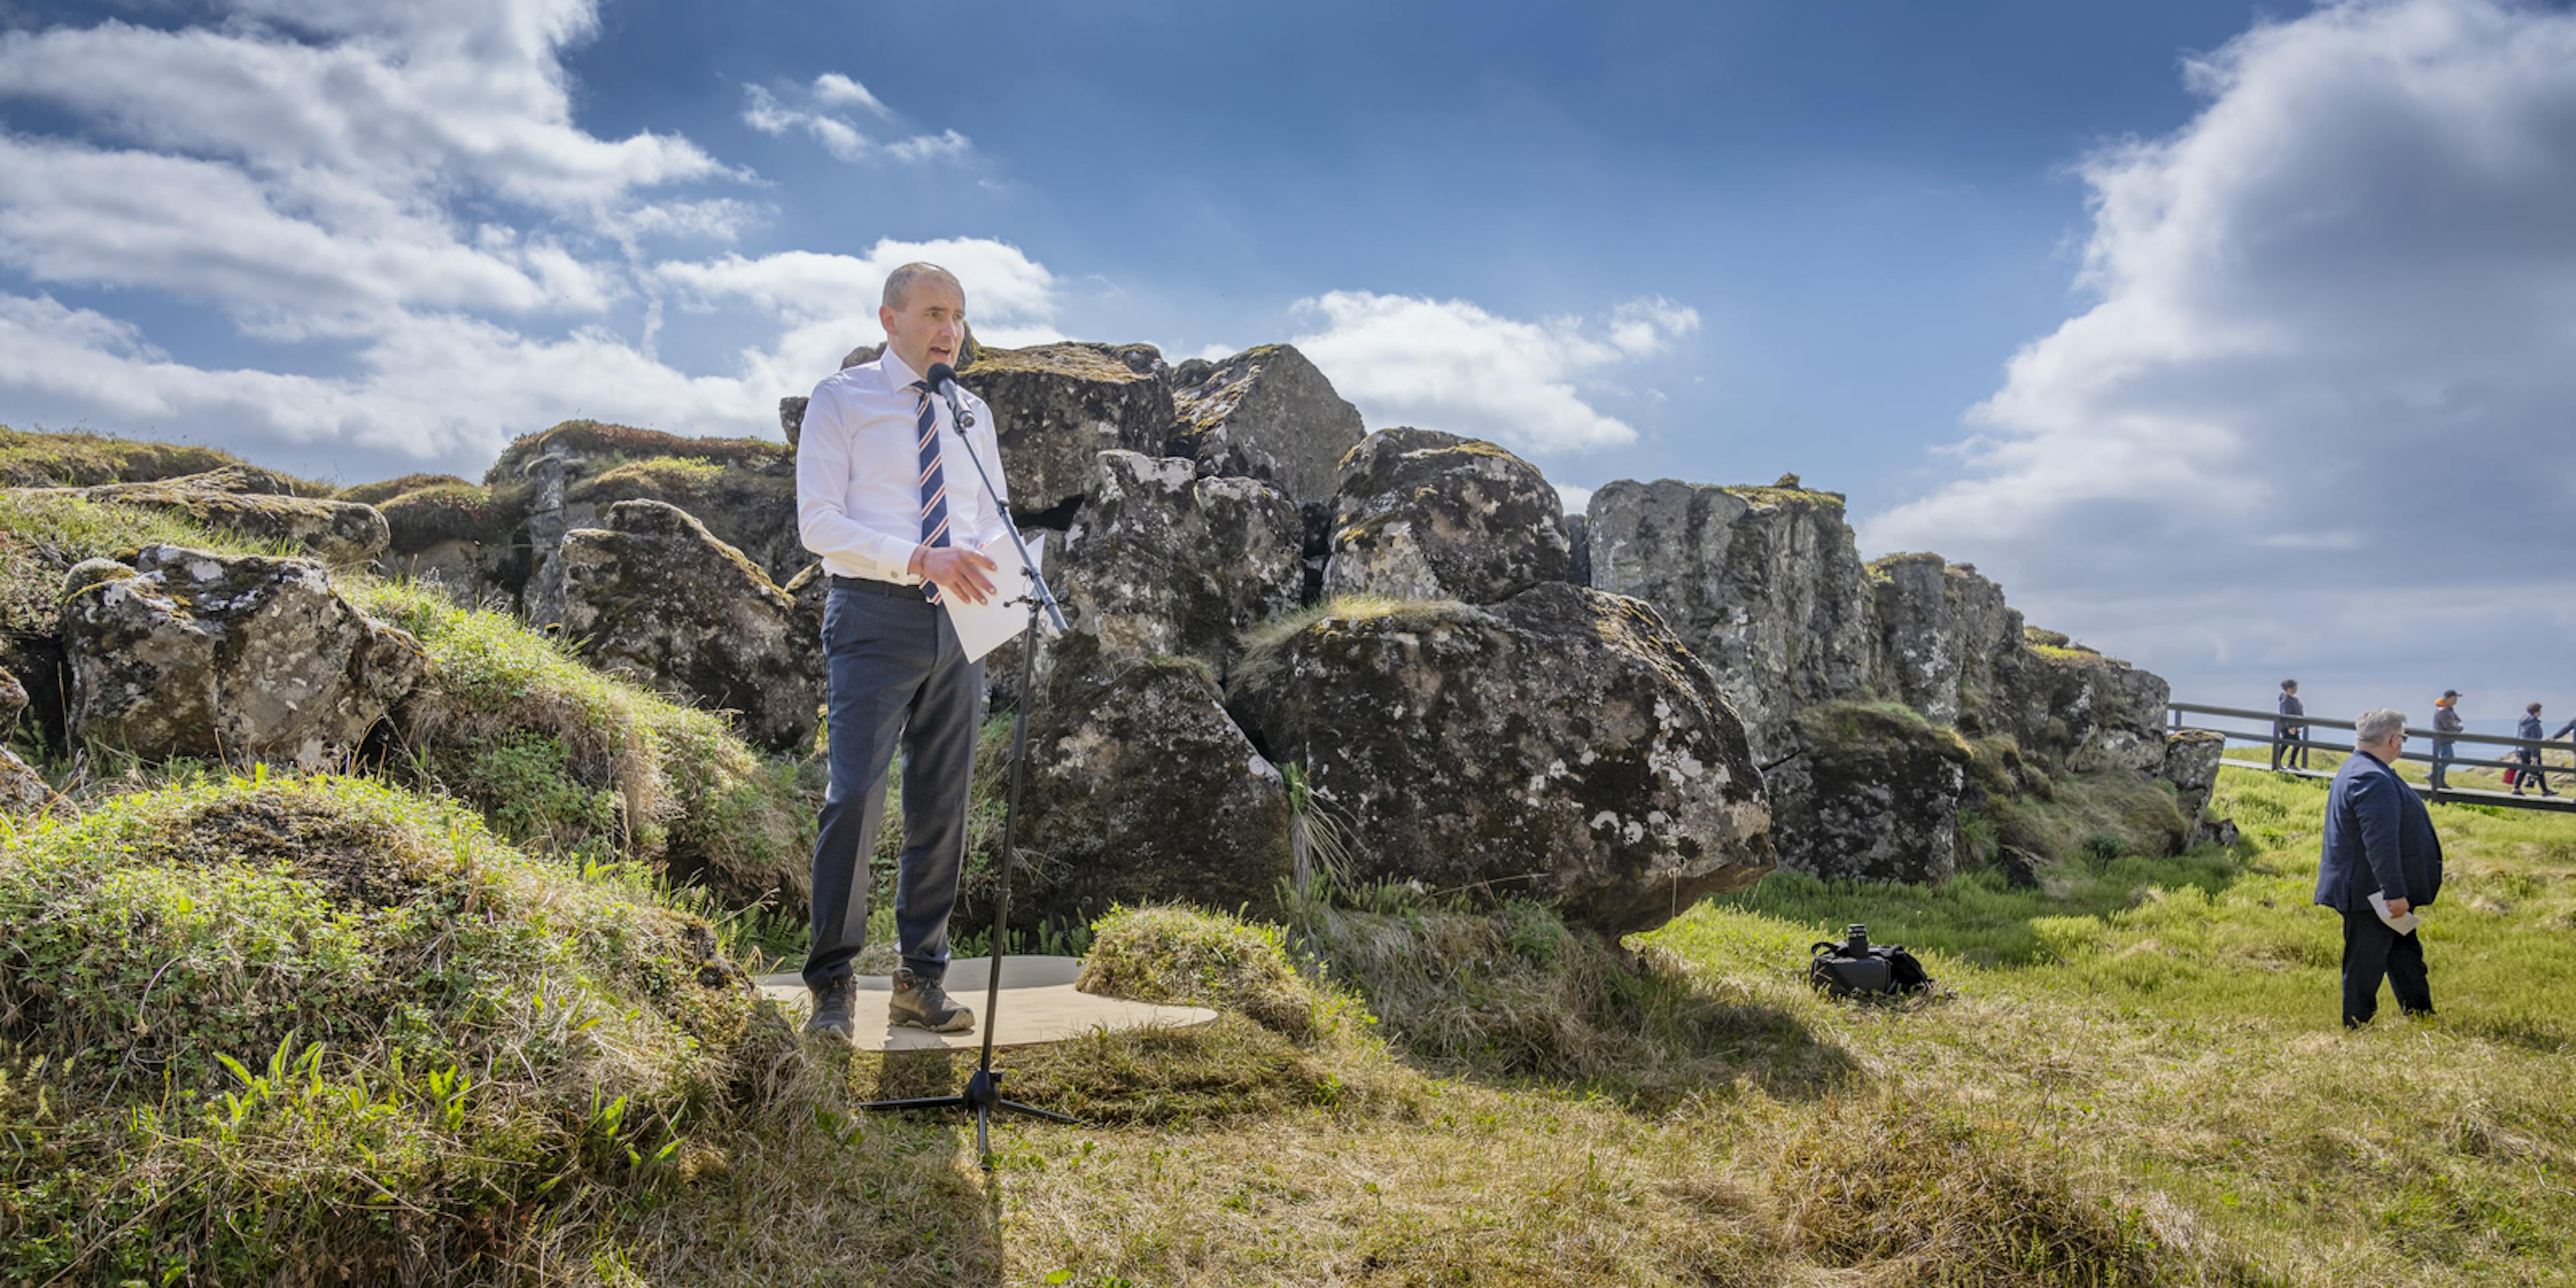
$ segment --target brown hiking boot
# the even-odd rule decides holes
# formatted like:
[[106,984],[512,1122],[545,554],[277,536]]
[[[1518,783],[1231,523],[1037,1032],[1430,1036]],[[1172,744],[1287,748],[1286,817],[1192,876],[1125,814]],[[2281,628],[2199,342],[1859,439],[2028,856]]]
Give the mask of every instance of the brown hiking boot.
[[824,1036],[846,1043],[854,1041],[854,1022],[853,1015],[856,985],[854,976],[843,975],[827,984],[813,995],[814,1009],[802,1032],[810,1036]]
[[889,1003],[889,1022],[895,1025],[921,1028],[940,1033],[970,1032],[974,1025],[974,1015],[970,1009],[949,999],[939,981],[924,979],[908,967],[897,968],[892,978],[893,988]]

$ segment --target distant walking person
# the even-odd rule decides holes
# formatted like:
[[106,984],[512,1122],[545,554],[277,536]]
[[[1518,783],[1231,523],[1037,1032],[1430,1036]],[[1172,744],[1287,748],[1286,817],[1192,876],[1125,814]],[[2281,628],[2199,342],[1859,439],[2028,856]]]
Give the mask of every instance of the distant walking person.
[[2303,704],[2298,696],[2297,680],[2282,680],[2278,703],[2280,719],[2275,722],[2272,767],[2276,772],[2286,767],[2303,770],[2308,768],[2306,727],[2303,721],[2295,718],[2304,716]]
[[[2538,748],[2518,748],[2515,757],[2521,766],[2512,789],[2514,795],[2523,795],[2525,785],[2536,783],[2544,797],[2553,795],[2548,785],[2544,755]],[[2543,739],[2542,703],[2534,701],[2528,705],[2526,714],[2520,721],[2516,736],[2534,741]],[[2572,721],[2569,728],[2576,728],[2576,721]]]
[[[2460,691],[2447,689],[2437,702],[2434,727],[2438,734],[2464,733],[2464,723],[2457,710]],[[2445,788],[2447,763],[2456,745],[2455,741],[2436,737],[2433,763],[2430,776],[2430,786],[2437,791]]]
[[2430,1014],[2433,1008],[2419,931],[2399,932],[2382,919],[2369,900],[2374,893],[2384,896],[2391,919],[2433,904],[2444,872],[2441,846],[2426,806],[2391,767],[2402,749],[2407,719],[2399,711],[2373,710],[2358,717],[2355,754],[2346,759],[2332,783],[2324,820],[2321,865],[2314,903],[2336,909],[2343,917],[2342,1018],[2348,1028],[2369,1022],[2375,1016],[2381,981],[2386,978],[2404,1014]]

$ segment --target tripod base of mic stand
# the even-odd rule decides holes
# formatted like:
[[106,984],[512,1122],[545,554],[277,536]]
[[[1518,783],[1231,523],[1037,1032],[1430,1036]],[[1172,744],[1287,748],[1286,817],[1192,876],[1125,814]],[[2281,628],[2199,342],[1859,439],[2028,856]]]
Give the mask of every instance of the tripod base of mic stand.
[[865,1102],[857,1107],[864,1110],[889,1111],[956,1108],[972,1110],[976,1121],[976,1147],[980,1163],[988,1171],[992,1166],[988,1137],[989,1118],[996,1109],[1072,1125],[1080,1125],[1079,1120],[1067,1115],[1003,1098],[1000,1092],[1000,1083],[1006,1071],[980,1067],[970,1075],[965,1091],[948,1096],[896,1099]]

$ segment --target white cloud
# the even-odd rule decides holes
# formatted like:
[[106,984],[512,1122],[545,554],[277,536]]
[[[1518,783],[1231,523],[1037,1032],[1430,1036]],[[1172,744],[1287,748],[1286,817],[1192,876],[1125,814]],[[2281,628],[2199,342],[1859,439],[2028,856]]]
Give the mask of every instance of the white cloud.
[[[0,129],[0,265],[34,286],[0,289],[0,418],[210,440],[283,462],[363,460],[369,467],[481,469],[508,437],[577,415],[687,432],[773,433],[775,399],[810,387],[851,345],[878,337],[874,306],[884,270],[909,258],[935,258],[966,278],[982,335],[998,343],[1055,336],[1056,279],[1015,247],[979,239],[877,244],[864,256],[792,254],[698,260],[674,253],[673,239],[730,244],[768,212],[741,199],[664,190],[682,182],[747,180],[681,137],[598,138],[574,124],[562,51],[595,29],[595,0],[463,0],[438,7],[337,5],[318,0],[231,0],[219,24],[164,32],[116,22],[0,34],[0,98],[43,104],[49,134]],[[262,359],[272,369],[179,361],[137,323],[68,293],[101,289],[206,307],[238,333],[276,344],[332,343]],[[655,350],[667,295],[692,308],[725,307],[754,339],[695,375],[661,362]],[[813,93],[865,107],[857,81],[827,76]],[[946,135],[925,149],[962,151],[964,136]],[[640,337],[607,325],[642,313]]]
[[815,79],[811,91],[815,102],[828,106],[854,105],[863,107],[880,117],[891,120],[893,114],[870,90],[850,77],[839,73],[824,73]]
[[880,151],[906,163],[960,160],[972,154],[971,140],[954,129],[908,137],[882,146],[843,117],[822,109],[843,104],[858,104],[891,121],[892,113],[862,86],[840,74],[827,73],[817,79],[804,96],[816,106],[810,109],[786,105],[775,92],[761,85],[746,85],[743,122],[773,136],[801,130],[817,139],[833,157],[848,162],[860,162]]
[[1561,453],[1628,444],[1637,438],[1633,427],[1590,406],[1577,383],[1630,361],[1665,352],[1677,338],[1697,331],[1698,313],[1658,297],[1622,304],[1597,328],[1573,317],[1526,321],[1501,317],[1465,301],[1339,291],[1297,302],[1298,311],[1321,319],[1322,328],[1293,341],[1376,426],[1408,425],[1471,435],[1534,453]]
[[1564,512],[1568,514],[1584,514],[1595,489],[1566,484],[1556,484],[1555,487],[1560,496]]
[[770,91],[758,85],[746,86],[746,104],[742,118],[746,124],[765,133],[777,135],[800,129],[812,135],[835,157],[845,161],[857,161],[866,156],[874,144],[846,121],[834,116],[782,107]]
[[[641,188],[720,174],[722,166],[684,138],[646,133],[612,141],[574,127],[558,54],[564,44],[588,34],[595,18],[589,0],[487,0],[480,5],[415,7],[234,3],[235,19],[221,27],[166,32],[117,22],[0,34],[0,95],[49,103],[142,147],[227,161],[329,207],[410,193],[433,181],[469,182],[517,201],[555,209],[578,209]],[[270,16],[345,37],[323,45],[298,41],[259,22]]]
[[[2002,388],[1972,411],[1960,476],[1866,525],[1873,549],[1933,547],[1976,562],[2047,614],[2094,637],[2116,620],[2127,639],[2096,638],[2173,669],[2232,658],[2352,656],[2354,665],[2507,667],[2526,657],[2538,606],[2572,601],[2576,489],[2576,218],[2576,16],[2488,0],[2332,4],[2289,22],[2259,26],[2188,69],[2207,106],[2171,136],[2112,146],[2083,161],[2094,217],[2080,281],[2099,301],[2011,359]],[[2300,629],[2255,648],[2246,620],[2300,621]],[[2436,587],[2453,605],[2438,624],[2423,608]],[[2348,622],[2350,634],[2320,635],[2327,621]]]
[[917,162],[921,161],[963,158],[972,151],[968,138],[951,128],[937,135],[920,135],[901,140],[889,146],[888,150],[903,160]]

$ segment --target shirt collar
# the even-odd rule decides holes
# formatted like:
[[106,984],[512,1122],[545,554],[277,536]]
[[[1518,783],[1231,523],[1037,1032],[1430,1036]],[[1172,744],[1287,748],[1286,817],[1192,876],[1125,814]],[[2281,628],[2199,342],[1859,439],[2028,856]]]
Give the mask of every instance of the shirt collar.
[[890,340],[883,349],[880,359],[881,369],[885,372],[891,389],[902,390],[923,379],[922,374],[914,371],[893,351]]

